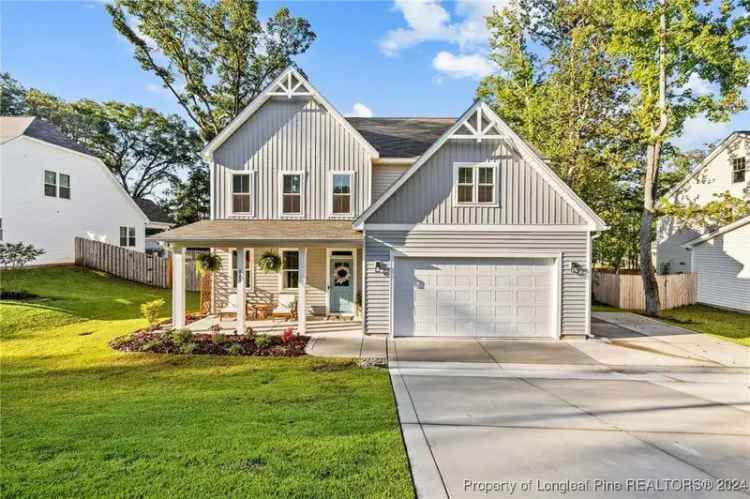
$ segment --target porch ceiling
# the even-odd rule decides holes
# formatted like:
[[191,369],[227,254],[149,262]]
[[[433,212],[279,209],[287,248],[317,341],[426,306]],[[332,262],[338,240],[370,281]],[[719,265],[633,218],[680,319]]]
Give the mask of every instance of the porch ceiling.
[[197,247],[275,246],[280,245],[311,246],[362,246],[362,234],[352,228],[352,222],[348,220],[246,220],[221,219],[219,220],[205,220],[157,234],[147,239]]

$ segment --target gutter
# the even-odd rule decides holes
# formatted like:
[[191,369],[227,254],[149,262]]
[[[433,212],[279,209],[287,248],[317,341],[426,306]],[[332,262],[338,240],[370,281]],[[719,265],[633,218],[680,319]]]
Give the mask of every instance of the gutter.
[[373,165],[384,166],[409,166],[416,162],[419,157],[412,157],[408,158],[373,158],[372,161]]

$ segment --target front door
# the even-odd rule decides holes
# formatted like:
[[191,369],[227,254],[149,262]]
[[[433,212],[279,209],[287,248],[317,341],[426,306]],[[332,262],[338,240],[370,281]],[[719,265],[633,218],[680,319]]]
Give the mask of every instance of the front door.
[[333,255],[330,260],[329,290],[330,298],[330,312],[341,314],[353,314],[354,308],[354,267],[352,257],[338,256]]

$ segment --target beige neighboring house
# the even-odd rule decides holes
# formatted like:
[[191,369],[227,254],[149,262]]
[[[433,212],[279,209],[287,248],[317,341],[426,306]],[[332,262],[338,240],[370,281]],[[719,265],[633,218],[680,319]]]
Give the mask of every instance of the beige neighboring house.
[[[344,118],[297,70],[287,69],[203,149],[211,171],[211,219],[167,231],[155,237],[173,246],[173,321],[178,328],[184,324],[185,248],[209,248],[225,262],[215,279],[213,312],[246,303],[251,311],[296,300],[299,316],[298,330],[304,331],[307,318],[334,316],[360,320],[365,332],[399,336],[556,338],[589,333],[591,240],[607,226],[506,123],[482,102],[474,102],[459,118]],[[270,252],[281,260],[278,271],[264,272],[258,261]],[[238,306],[236,329],[244,331],[246,306]]]
[[[687,227],[670,217],[663,217],[658,223],[656,246],[657,270],[662,273],[696,272],[698,279],[697,300],[701,303],[750,312],[750,218],[745,218],[723,227],[705,228]],[[716,199],[715,195],[727,192],[732,196],[750,201],[750,131],[735,131],[719,144],[692,173],[665,196],[672,201],[679,204],[693,203],[703,205]]]

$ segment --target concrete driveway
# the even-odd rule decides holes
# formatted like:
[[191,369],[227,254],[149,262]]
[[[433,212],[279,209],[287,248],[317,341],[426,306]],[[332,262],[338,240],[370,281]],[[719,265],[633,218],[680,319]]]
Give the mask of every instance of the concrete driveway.
[[[750,368],[727,367],[705,350],[700,356],[670,350],[662,355],[658,347],[637,348],[621,347],[605,338],[598,341],[546,342],[398,339],[389,343],[389,367],[418,497],[657,497],[748,497],[750,489],[718,494],[724,479],[750,480]],[[600,325],[611,334],[627,337],[628,331],[616,331],[613,322]],[[619,352],[628,362],[611,363]]]

